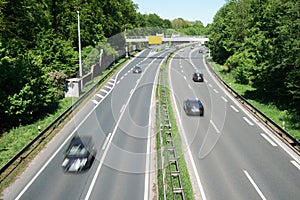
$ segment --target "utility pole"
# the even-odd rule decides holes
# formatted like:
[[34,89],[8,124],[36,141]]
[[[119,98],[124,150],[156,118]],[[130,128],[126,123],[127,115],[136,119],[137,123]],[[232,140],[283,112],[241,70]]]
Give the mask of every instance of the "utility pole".
[[81,53],[81,45],[80,30],[80,20],[79,11],[77,11],[78,21],[78,40],[79,56],[79,71],[80,83],[81,89],[80,87],[80,92],[82,91],[83,87],[83,78],[82,80],[83,72],[82,68]]

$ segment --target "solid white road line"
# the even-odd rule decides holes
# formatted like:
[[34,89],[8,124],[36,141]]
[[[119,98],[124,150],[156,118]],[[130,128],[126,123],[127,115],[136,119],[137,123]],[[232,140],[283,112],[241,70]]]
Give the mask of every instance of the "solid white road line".
[[297,168],[298,168],[299,171],[300,169],[300,164],[294,160],[289,161]]
[[261,199],[266,200],[265,196],[263,194],[259,188],[249,174],[245,169],[244,172],[246,176],[249,180],[259,195],[260,195]]
[[[204,188],[202,185],[197,169],[194,159],[191,152],[190,146],[186,137],[186,134],[183,127],[182,122],[181,120],[177,120],[179,121],[179,127],[181,131],[178,132],[182,134],[180,134],[183,138],[185,145],[187,149],[188,156],[190,160],[190,162],[192,166],[193,171],[195,175],[196,180],[201,197],[202,200],[207,200],[204,190]],[[174,107],[176,112],[176,116],[180,116],[174,92],[172,84],[172,79],[170,75],[169,81],[171,90],[171,92],[172,98],[175,105]],[[171,63],[170,61],[168,69],[169,70],[169,74],[171,74],[171,66],[170,68]]]
[[250,126],[254,126],[254,125],[247,117],[243,117],[243,118]]
[[[100,162],[92,180],[85,198],[85,200],[87,200],[89,199],[96,182],[96,181],[98,177],[103,164],[104,160],[105,159],[109,149],[109,147],[113,139],[115,134],[116,134],[117,129],[119,126],[121,120],[125,112],[121,112],[121,113],[117,121],[114,129],[112,133],[110,139],[109,137],[107,148],[105,149],[103,154],[100,160]],[[124,104],[121,110],[122,110],[124,106],[124,109],[128,106],[130,101],[132,97],[132,94],[131,94],[128,99],[126,103],[127,104]],[[135,91],[138,85],[139,81],[139,80],[138,80],[135,85],[134,89]],[[149,64],[149,65],[155,61],[155,59]],[[148,193],[148,191],[145,191],[146,192]],[[163,59],[162,62],[164,61]],[[148,190],[148,188],[146,189]]]
[[120,111],[121,114],[124,110],[125,106],[125,105],[124,103]]
[[262,133],[261,132],[261,136],[265,138],[272,146],[277,146],[277,144],[270,139],[266,134]]
[[239,110],[232,105],[230,106],[235,112],[239,112]]

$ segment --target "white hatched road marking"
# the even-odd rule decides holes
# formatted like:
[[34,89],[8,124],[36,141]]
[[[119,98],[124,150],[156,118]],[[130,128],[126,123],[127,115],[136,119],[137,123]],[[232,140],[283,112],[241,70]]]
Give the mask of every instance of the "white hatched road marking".
[[112,85],[114,85],[114,82],[109,81],[108,83],[107,81],[107,84]]
[[96,96],[98,96],[100,98],[104,98],[104,96],[100,94],[97,93]]
[[111,90],[113,88],[111,87],[107,85],[106,85],[103,87],[110,89]]
[[105,93],[106,95],[109,91],[103,89],[100,89],[100,91]]
[[92,100],[93,103],[97,105],[99,102],[95,100]]

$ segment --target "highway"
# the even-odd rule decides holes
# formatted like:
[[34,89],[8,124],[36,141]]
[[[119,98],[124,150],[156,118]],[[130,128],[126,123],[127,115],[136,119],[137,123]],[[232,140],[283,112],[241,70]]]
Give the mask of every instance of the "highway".
[[[151,187],[149,163],[151,158],[150,142],[156,135],[150,127],[154,120],[155,89],[159,66],[171,52],[165,51],[156,53],[150,49],[146,49],[129,62],[102,87],[97,93],[48,144],[45,148],[29,165],[22,175],[4,193],[4,200],[17,199],[27,200],[36,199],[62,199],[67,200],[86,199],[127,199],[131,200],[150,199]],[[190,173],[196,199],[208,200],[261,199],[280,200],[284,199],[295,200],[299,199],[300,193],[300,157],[294,153],[250,114],[215,80],[204,61],[203,54],[198,52],[198,48],[192,49],[188,47],[175,53],[169,64],[169,83],[179,128],[183,143],[183,148]],[[92,136],[97,152],[96,158],[91,168],[86,172],[75,174],[64,172],[61,166],[65,152],[71,138],[76,134],[80,136]],[[205,112],[203,117],[195,117],[187,116],[183,109],[183,101],[188,98],[199,98],[204,104]],[[201,83],[192,82],[192,74],[195,70],[203,73],[205,81]],[[143,68],[143,74],[132,74],[132,68],[137,64]]]
[[[148,199],[151,188],[149,180],[150,172],[149,164],[150,160],[150,143],[153,135],[150,128],[153,121],[152,117],[154,109],[156,81],[161,63],[171,53],[168,51],[164,51],[157,53],[148,48],[128,63],[103,86],[97,93],[74,117],[34,160],[25,171],[11,187],[5,192],[4,199],[20,199],[24,200],[35,199],[62,199],[66,200],[85,199],[85,200],[92,199],[128,199],[133,200]],[[81,173],[65,173],[61,166],[65,152],[70,140],[74,135],[85,136],[92,136],[97,152],[96,158],[90,169]],[[141,74],[134,74],[131,69],[137,64],[142,67],[143,71]]]
[[[261,199],[284,200],[282,199],[296,200],[300,198],[300,160],[298,156],[292,152],[279,140],[251,115],[227,92],[223,88],[208,70],[203,58],[204,54],[198,52],[198,48],[192,49],[189,46],[182,51],[177,52],[174,56],[169,65],[169,81],[173,99],[175,103],[177,119],[185,146],[184,148],[191,171],[190,173],[194,174],[193,185],[198,199],[221,200]],[[203,102],[205,111],[203,117],[195,117],[187,116],[183,109],[183,101],[188,98],[198,98]],[[203,73],[205,82],[192,82],[192,75],[194,71],[199,71]]]

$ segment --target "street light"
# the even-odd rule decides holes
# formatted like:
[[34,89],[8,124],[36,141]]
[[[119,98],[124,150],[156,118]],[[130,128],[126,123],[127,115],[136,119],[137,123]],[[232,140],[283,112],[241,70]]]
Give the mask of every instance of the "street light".
[[79,56],[79,69],[80,85],[81,86],[80,90],[82,90],[83,86],[83,82],[82,77],[83,74],[82,69],[81,54],[81,45],[80,30],[80,20],[79,11],[77,11],[78,21],[78,40]]

